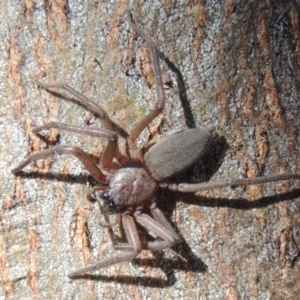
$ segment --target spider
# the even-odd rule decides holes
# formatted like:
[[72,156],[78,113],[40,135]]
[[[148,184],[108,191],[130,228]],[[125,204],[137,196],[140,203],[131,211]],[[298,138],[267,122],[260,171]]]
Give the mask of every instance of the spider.
[[[44,89],[59,88],[64,89],[77,98],[80,104],[98,115],[102,118],[105,129],[97,128],[87,128],[52,122],[34,129],[35,133],[47,129],[54,128],[97,137],[107,138],[108,142],[100,160],[100,168],[80,147],[59,145],[31,155],[11,171],[15,174],[19,173],[23,168],[34,161],[51,157],[56,154],[72,154],[78,158],[89,172],[101,185],[93,188],[88,194],[88,198],[92,198],[93,193],[100,192],[101,203],[100,207],[104,215],[105,224],[101,224],[107,227],[114,249],[124,251],[102,259],[96,263],[72,272],[68,276],[72,278],[85,273],[94,271],[118,263],[130,261],[137,257],[142,250],[159,250],[171,247],[180,242],[180,238],[165,217],[161,210],[157,207],[155,194],[157,187],[188,193],[224,187],[232,187],[295,179],[300,179],[300,174],[282,174],[253,178],[221,180],[196,184],[177,184],[169,182],[169,178],[173,177],[194,165],[209,148],[214,137],[214,129],[188,129],[174,134],[165,138],[150,148],[143,157],[140,150],[137,146],[136,140],[144,129],[163,111],[165,103],[165,97],[159,61],[159,51],[149,36],[135,24],[129,12],[127,12],[127,20],[131,28],[137,32],[145,41],[149,49],[150,55],[152,61],[156,87],[157,101],[156,107],[138,122],[132,130],[127,139],[127,143],[130,157],[118,165],[112,161],[115,157],[118,161],[118,134],[113,131],[113,123],[103,108],[65,84],[45,84],[37,81],[38,85]],[[120,214],[127,242],[128,243],[116,243],[113,235],[108,213]],[[151,235],[157,238],[153,241],[142,243],[137,230],[136,222],[148,230]],[[100,170],[106,170],[106,175]]]

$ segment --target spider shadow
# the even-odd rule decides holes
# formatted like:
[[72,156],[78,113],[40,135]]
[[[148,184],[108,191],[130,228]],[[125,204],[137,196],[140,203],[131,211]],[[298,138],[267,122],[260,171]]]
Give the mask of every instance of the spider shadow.
[[188,99],[185,85],[182,74],[180,71],[173,62],[168,59],[158,48],[157,50],[160,58],[163,60],[174,75],[176,82],[177,80],[178,95],[183,109],[184,117],[186,121],[186,126],[189,128],[196,128],[196,124],[194,118],[192,110],[190,103]]
[[68,183],[78,183],[84,185],[88,182],[91,186],[99,185],[99,181],[98,183],[94,178],[89,175],[72,175],[70,174],[64,175],[57,173],[49,172],[33,171],[27,172],[23,171],[19,171],[17,175],[18,176],[25,177],[29,179],[45,179],[51,181],[56,181],[60,182],[60,181]]
[[[107,282],[114,282],[129,285],[138,285],[146,287],[159,288],[165,288],[175,285],[176,279],[175,270],[179,270],[184,271],[192,270],[195,272],[199,272],[203,273],[207,270],[207,266],[199,259],[193,254],[194,259],[189,258],[189,261],[186,261],[180,257],[174,258],[173,259],[165,258],[163,251],[152,251],[154,258],[152,259],[135,259],[130,263],[137,267],[143,267],[158,268],[165,274],[165,278],[155,278],[147,276],[134,276],[120,275],[112,276],[100,275],[88,274],[78,275],[72,279],[87,279],[96,281]],[[187,245],[183,239],[181,244],[174,249],[176,253],[181,253],[181,250],[178,251],[178,248],[185,248],[186,245],[189,250],[189,248]],[[184,253],[188,253],[187,251]]]
[[222,207],[227,208],[229,207],[233,209],[246,210],[251,210],[255,208],[262,208],[276,204],[280,202],[295,200],[300,197],[300,188],[296,188],[292,190],[284,193],[269,196],[265,196],[260,198],[253,201],[250,201],[245,198],[237,198],[233,199],[221,198],[202,198],[196,195],[192,194],[183,201],[187,204],[209,207]]

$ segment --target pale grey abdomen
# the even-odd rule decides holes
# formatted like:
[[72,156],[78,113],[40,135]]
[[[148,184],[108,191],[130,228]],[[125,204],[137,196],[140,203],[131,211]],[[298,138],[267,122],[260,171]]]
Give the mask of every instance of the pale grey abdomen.
[[183,172],[194,165],[208,150],[214,137],[213,129],[195,128],[197,129],[187,129],[169,136],[163,139],[150,148],[144,157],[145,164],[151,175],[158,181],[172,177]]

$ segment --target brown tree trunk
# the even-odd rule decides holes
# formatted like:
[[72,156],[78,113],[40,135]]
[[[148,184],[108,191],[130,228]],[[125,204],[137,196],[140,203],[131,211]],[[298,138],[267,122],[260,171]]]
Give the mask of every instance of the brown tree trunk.
[[1,276],[0,299],[122,299],[126,293],[134,299],[296,299],[300,291],[299,253],[300,193],[298,182],[284,182],[244,188],[215,190],[196,195],[159,191],[158,205],[182,237],[183,243],[174,248],[157,253],[143,252],[136,261],[113,266],[77,280],[68,279],[67,274],[104,256],[110,247],[108,233],[97,223],[101,217],[98,205],[87,202],[86,195],[91,181],[80,163],[72,156],[55,156],[52,160],[40,161],[27,167],[31,175],[14,177],[9,171],[31,153],[59,144],[80,146],[95,158],[101,155],[105,140],[53,130],[40,136],[32,133],[32,128],[53,121],[84,126],[101,126],[101,122],[75,103],[57,94],[39,89],[33,81],[37,78],[45,82],[65,82],[102,105],[117,123],[128,130],[155,104],[156,99],[146,46],[129,27],[124,17],[128,5],[135,20],[151,35],[164,56],[162,63],[166,86],[167,100],[165,112],[142,136],[141,142],[154,140],[186,127],[216,127],[219,137],[209,153],[194,169],[176,180],[196,182],[221,178],[239,178],[300,171],[299,154],[300,35],[299,26],[299,1],[216,1],[187,1],[183,4],[171,4],[178,1],[135,1],[133,5],[118,0],[113,4],[103,1],[86,1],[83,5],[73,1],[52,0],[44,2],[12,1],[2,4],[0,42],[2,51],[0,75],[1,111],[1,175],[0,272]]

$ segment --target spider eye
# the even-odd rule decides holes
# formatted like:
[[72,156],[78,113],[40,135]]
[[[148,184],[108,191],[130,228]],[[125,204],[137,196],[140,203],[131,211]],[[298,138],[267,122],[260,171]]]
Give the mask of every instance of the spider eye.
[[103,192],[102,195],[102,197],[106,204],[110,207],[111,207],[115,206],[115,202],[112,196],[109,196],[111,195],[107,192]]
[[118,205],[116,203],[114,199],[109,193],[108,191],[102,193],[101,197],[104,201],[108,208],[108,213],[115,213],[120,210],[121,207]]

